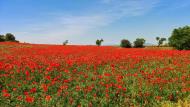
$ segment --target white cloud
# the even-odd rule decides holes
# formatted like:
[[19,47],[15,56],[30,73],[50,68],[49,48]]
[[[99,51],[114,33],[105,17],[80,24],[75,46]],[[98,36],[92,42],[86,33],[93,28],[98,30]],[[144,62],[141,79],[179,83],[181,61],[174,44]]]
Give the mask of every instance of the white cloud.
[[[25,35],[27,36],[23,37],[18,38],[23,41],[26,40],[30,40],[27,42],[38,43],[54,43],[63,41],[66,39],[79,38],[80,40],[82,35],[83,36],[90,31],[97,28],[108,25],[110,23],[109,20],[105,20],[108,19],[102,15],[90,15],[88,16],[64,16],[57,18],[55,18],[57,19],[50,22],[52,23],[46,23],[42,25],[37,25],[39,24],[34,25],[30,25],[30,28],[23,32],[14,32],[18,35]],[[30,32],[27,32],[28,31]],[[28,39],[29,38],[31,39]]]
[[[158,2],[158,0],[103,0],[104,5],[103,3],[102,11],[91,14],[87,14],[79,16],[77,15],[69,15],[71,16],[66,15],[60,16],[59,12],[59,17],[55,17],[54,19],[47,21],[49,22],[44,22],[31,25],[27,28],[23,29],[19,35],[21,35],[19,39],[20,40],[35,43],[60,43],[60,42],[65,40],[66,39],[76,39],[80,40],[84,38],[89,34],[92,34],[93,30],[96,29],[101,29],[101,28],[109,25],[113,22],[114,22],[123,17],[128,17],[142,15],[146,13],[156,6]],[[21,33],[24,32],[23,34]]]

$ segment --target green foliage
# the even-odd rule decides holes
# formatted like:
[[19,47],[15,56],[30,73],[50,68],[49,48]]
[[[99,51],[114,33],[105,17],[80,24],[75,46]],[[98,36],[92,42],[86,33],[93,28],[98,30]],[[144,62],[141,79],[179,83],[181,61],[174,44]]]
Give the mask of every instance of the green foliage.
[[101,46],[101,45],[104,40],[103,39],[99,40],[100,39],[96,40],[96,44],[97,46]]
[[158,42],[158,47],[162,45],[163,45],[164,41],[166,41],[166,38],[164,38],[156,37],[156,39]]
[[5,40],[5,36],[4,35],[0,35],[0,42],[6,41]]
[[126,48],[131,48],[132,46],[129,40],[125,39],[124,39],[122,40],[121,41],[121,42],[120,46]]
[[67,45],[68,44],[68,40],[65,40],[63,43],[63,45]]
[[190,26],[186,26],[184,27],[180,28],[182,27],[173,30],[171,37],[169,39],[169,45],[179,50],[189,50],[190,48]]
[[5,36],[5,40],[8,41],[15,41],[15,36],[13,34],[9,33],[8,32]]
[[145,44],[146,40],[142,38],[137,38],[135,42],[134,40],[134,47],[137,48],[143,48],[144,46],[144,42]]
[[14,35],[10,33],[5,34],[7,35],[0,35],[0,42],[4,42],[9,41],[14,42],[18,42],[20,41],[16,40]]

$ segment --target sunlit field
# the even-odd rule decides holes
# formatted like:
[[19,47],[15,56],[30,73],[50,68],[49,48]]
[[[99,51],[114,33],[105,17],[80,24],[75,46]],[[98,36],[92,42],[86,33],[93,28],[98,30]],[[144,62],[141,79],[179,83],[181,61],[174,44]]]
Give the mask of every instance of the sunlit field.
[[129,49],[117,47],[105,46],[72,46],[50,45],[37,45],[13,43],[0,43],[0,106],[9,107],[9,106],[26,107],[33,107],[37,106],[44,107],[64,107],[68,106],[89,107],[102,107],[107,106],[114,107],[121,106],[125,107],[134,106],[150,106],[179,105],[180,102],[187,105],[189,101],[185,100],[189,97],[190,91],[190,51],[180,51],[168,49],[166,50],[144,48],[140,49],[136,48]]

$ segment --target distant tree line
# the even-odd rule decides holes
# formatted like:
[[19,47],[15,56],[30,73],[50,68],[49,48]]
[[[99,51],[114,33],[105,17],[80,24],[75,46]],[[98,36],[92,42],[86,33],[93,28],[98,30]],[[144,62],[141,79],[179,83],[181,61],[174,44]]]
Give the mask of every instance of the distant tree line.
[[142,38],[138,38],[133,42],[134,46],[132,46],[132,44],[129,40],[125,39],[121,40],[120,46],[124,48],[133,48],[131,47],[138,48],[144,48],[145,46],[144,45],[146,41],[146,40]]
[[0,33],[0,42],[4,42],[8,41],[13,42],[20,42],[18,41],[17,41],[14,35],[10,33],[6,33],[8,34],[2,35]]
[[[170,46],[176,48],[178,50],[190,50],[190,26],[183,26],[185,27],[180,27],[173,30],[171,37],[169,37],[168,41],[169,42],[165,44],[167,45],[163,45],[166,46]],[[125,39],[121,40],[120,45],[121,47],[126,48],[133,48],[131,47],[137,48],[141,48],[145,47],[144,45],[146,41],[144,38],[137,38],[133,43],[133,47],[132,44],[128,39]],[[158,47],[162,46],[166,40],[167,42],[167,39],[162,37],[156,37],[156,40],[158,45],[157,45]],[[101,46],[101,45],[103,41],[103,39],[99,40],[96,40],[96,44],[97,46]]]
[[[190,26],[183,26],[185,27],[180,27],[173,30],[172,35],[168,38],[168,42],[167,46],[170,46],[175,48],[179,50],[190,50]],[[132,43],[127,39],[125,39],[121,40],[120,45],[121,47],[126,48],[133,48],[131,47],[137,48],[141,48],[145,47],[144,45],[146,41],[144,38],[138,38],[133,42],[133,46]],[[13,42],[20,42],[18,41],[17,41],[14,35],[10,33],[6,33],[8,34],[2,35],[0,33],[0,42],[4,42],[8,41]],[[162,37],[156,37],[156,40],[158,44],[157,46],[159,47],[162,46],[165,41],[167,41],[167,39]],[[99,46],[101,46],[104,41],[103,39],[97,39],[96,41],[96,45]],[[67,45],[68,44],[68,40],[67,40],[63,42],[63,45]]]

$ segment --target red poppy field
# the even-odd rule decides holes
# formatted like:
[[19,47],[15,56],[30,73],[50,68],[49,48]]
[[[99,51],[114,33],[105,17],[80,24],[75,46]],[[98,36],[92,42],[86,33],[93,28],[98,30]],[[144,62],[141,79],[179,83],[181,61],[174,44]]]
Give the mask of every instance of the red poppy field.
[[109,106],[113,107],[124,106],[124,107],[131,106],[157,106],[166,101],[176,103],[180,100],[182,100],[190,95],[190,51],[165,50],[149,49],[128,49],[117,47],[101,46],[103,47],[93,46],[72,46],[50,45],[34,45],[28,44],[6,43],[0,43],[0,106],[35,107],[33,106],[48,107],[78,106],[85,107],[98,107],[102,106],[104,107]]

